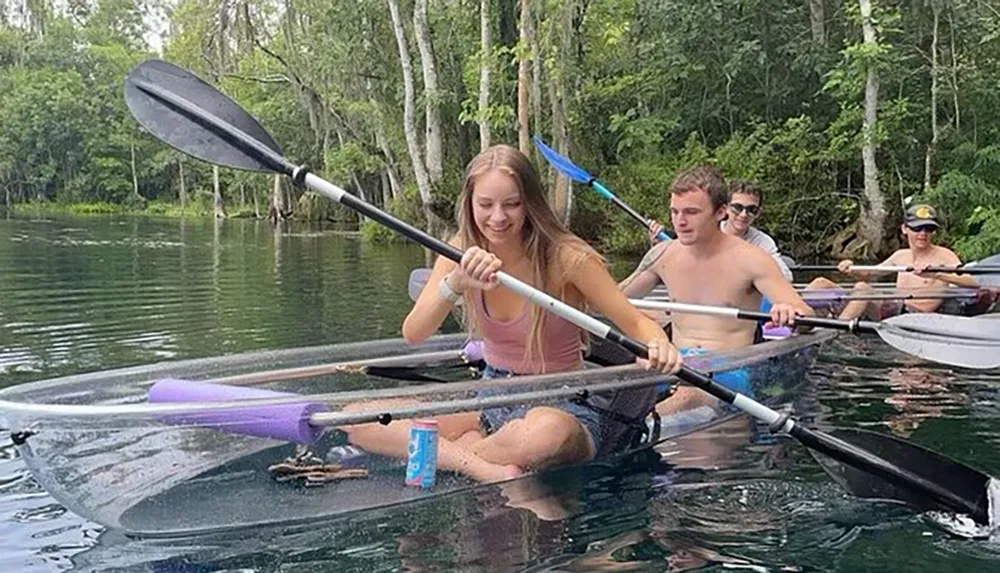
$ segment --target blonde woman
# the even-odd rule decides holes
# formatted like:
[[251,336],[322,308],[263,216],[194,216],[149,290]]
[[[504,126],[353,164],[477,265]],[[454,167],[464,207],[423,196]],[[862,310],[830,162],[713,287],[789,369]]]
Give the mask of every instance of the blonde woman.
[[[566,371],[582,368],[582,331],[572,323],[544,311],[518,295],[498,286],[498,269],[580,308],[587,306],[607,316],[622,332],[649,345],[647,366],[670,374],[680,368],[681,358],[661,328],[630,305],[606,269],[599,254],[563,226],[547,204],[539,176],[527,158],[514,147],[498,145],[485,150],[469,163],[457,205],[458,233],[450,242],[465,252],[459,265],[445,258],[437,259],[427,284],[402,326],[403,337],[412,344],[424,340],[435,332],[460,299],[464,299],[465,320],[470,331],[484,341],[485,378]],[[609,443],[608,436],[621,436],[621,432],[608,431],[607,424],[624,423],[609,420],[597,409],[575,402],[561,402],[550,406],[493,408],[480,412],[461,413],[438,418],[439,438],[438,468],[463,473],[482,482],[515,477],[524,470],[585,461],[621,446]],[[406,456],[408,423],[394,423],[384,427],[372,424],[347,428],[352,444],[383,455]],[[655,392],[645,392],[645,414],[654,408]]]

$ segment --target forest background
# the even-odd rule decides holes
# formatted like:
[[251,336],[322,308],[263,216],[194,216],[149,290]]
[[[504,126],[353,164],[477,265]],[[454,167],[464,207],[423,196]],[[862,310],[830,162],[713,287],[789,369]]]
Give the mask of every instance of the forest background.
[[762,226],[794,257],[875,259],[898,245],[901,215],[908,200],[935,203],[946,227],[940,238],[970,260],[1000,252],[1000,4],[991,0],[0,0],[0,211],[118,213],[330,219],[361,231],[365,240],[393,240],[391,233],[271,176],[214,168],[169,149],[142,131],[124,106],[123,78],[135,64],[157,56],[191,69],[239,102],[271,131],[288,156],[379,206],[438,234],[446,233],[464,166],[483,146],[504,141],[528,151],[546,176],[551,202],[577,233],[608,253],[644,249],[644,231],[597,194],[558,175],[537,155],[529,139],[536,134],[592,173],[639,211],[667,222],[668,184],[679,168],[704,164],[719,166],[729,177],[756,180],[766,192]]

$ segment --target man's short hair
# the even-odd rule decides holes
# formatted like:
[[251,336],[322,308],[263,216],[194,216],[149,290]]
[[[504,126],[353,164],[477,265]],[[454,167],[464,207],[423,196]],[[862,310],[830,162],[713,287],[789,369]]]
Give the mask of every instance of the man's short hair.
[[679,171],[671,185],[670,191],[672,195],[679,195],[694,191],[705,191],[709,196],[713,209],[717,209],[727,204],[728,200],[728,191],[721,171],[711,167],[696,167]]
[[758,199],[758,203],[762,206],[763,202],[763,192],[759,185],[753,182],[744,180],[735,180],[730,183],[728,195],[728,199],[731,200],[733,195],[738,193],[753,196]]

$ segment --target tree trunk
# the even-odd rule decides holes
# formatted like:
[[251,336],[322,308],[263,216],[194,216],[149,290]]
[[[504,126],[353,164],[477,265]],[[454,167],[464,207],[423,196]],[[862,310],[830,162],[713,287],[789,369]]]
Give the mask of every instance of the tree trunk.
[[389,207],[394,196],[394,190],[392,189],[392,185],[390,181],[389,170],[385,169],[380,172],[380,178],[382,194],[383,207],[385,208]]
[[272,190],[269,203],[267,219],[273,224],[278,224],[284,217],[285,208],[284,197],[281,182],[281,175],[274,175]]
[[255,185],[251,192],[251,198],[253,206],[254,214],[255,219],[261,219],[261,216],[259,208],[257,186]]
[[178,155],[179,189],[179,198],[182,212],[186,209],[187,199],[187,194],[185,178],[184,165],[183,157]]
[[221,191],[219,172],[219,167],[213,164],[213,178],[214,200],[214,214],[216,218],[223,218],[227,217],[225,210],[223,199]]
[[[553,64],[549,70],[549,81],[546,82],[550,106],[552,147],[560,152],[560,134],[562,130],[561,119],[559,115],[558,92],[556,85],[560,74],[553,68],[557,67]],[[548,179],[547,183],[549,204],[554,206],[558,192],[558,186],[561,173],[548,163]]]
[[[358,196],[361,200],[367,202],[371,202],[360,180],[357,176],[356,172],[352,171],[351,175],[352,181],[354,185],[357,190]],[[362,216],[364,215],[358,214],[359,219],[362,220],[366,217]]]
[[412,64],[402,22],[399,15],[398,0],[387,0],[399,54],[402,71],[404,88],[404,111],[403,115],[404,133],[426,220],[427,228],[431,229],[435,222],[431,208],[432,196],[431,181],[420,148],[414,116],[415,99],[412,75]]
[[436,189],[440,185],[443,175],[443,159],[440,112],[440,96],[433,50],[427,18],[427,0],[416,0],[414,8],[414,31],[420,55],[424,82],[425,124],[426,135],[425,142],[426,165],[432,189]]
[[[876,144],[875,137],[879,83],[875,64],[869,61],[865,63],[867,70],[863,130],[863,142],[862,155],[864,171],[864,190],[865,200],[859,225],[859,233],[862,239],[867,241],[871,249],[870,256],[876,256],[881,252],[884,236],[886,214],[884,197],[879,185],[876,157]],[[871,0],[859,0],[862,20],[864,43],[872,49],[877,43],[872,17]]]
[[537,14],[531,14],[528,31],[529,37],[529,43],[533,57],[532,68],[532,80],[530,100],[532,109],[531,125],[533,126],[533,133],[537,135],[541,133],[542,117],[542,107],[541,86],[542,64],[541,50],[538,40],[536,22],[540,20],[542,5],[537,4],[533,5]]
[[[570,143],[567,122],[566,88],[568,68],[571,56],[571,46],[574,3],[568,2],[563,7],[556,33],[558,38],[558,56],[557,61],[561,63],[552,67],[549,85],[552,110],[552,118],[553,144],[556,151],[565,156],[570,156]],[[556,170],[554,184],[551,189],[551,205],[556,214],[564,223],[568,224],[572,205],[572,186],[568,177]]]
[[826,46],[825,17],[825,9],[824,0],[807,0],[810,13],[810,23],[813,41],[822,46]]
[[530,41],[529,33],[531,17],[531,0],[520,0],[520,39],[518,49],[518,104],[519,148],[523,153],[528,154],[530,142],[529,119],[529,86],[528,71],[530,55],[529,51]]
[[956,132],[960,131],[960,123],[959,90],[957,74],[958,66],[957,59],[957,55],[955,43],[954,22],[952,17],[953,9],[949,9],[949,14],[948,12],[952,63],[951,67],[952,91],[954,111],[954,123]]
[[491,137],[489,115],[490,78],[492,54],[491,39],[492,24],[490,16],[490,0],[480,0],[480,39],[481,43],[480,52],[480,75],[478,109],[478,123],[480,139],[480,150],[486,150],[491,144]]
[[[375,130],[376,143],[380,148],[385,159],[386,167],[385,171],[388,179],[389,185],[388,189],[391,193],[391,198],[394,199],[398,198],[402,192],[402,185],[400,183],[396,165],[392,151],[387,142],[382,124],[382,119],[380,113]],[[385,205],[390,204],[386,201]]]
[[136,166],[135,145],[134,141],[130,141],[130,164],[134,196],[141,201],[143,199],[139,191],[139,187]]
[[[365,87],[368,94],[368,100],[374,111],[374,122],[373,129],[376,143],[383,155],[386,167],[385,172],[389,183],[387,189],[383,184],[383,192],[388,191],[390,195],[384,197],[383,206],[388,207],[390,203],[389,198],[395,199],[402,193],[402,187],[400,183],[396,164],[392,150],[388,144],[386,136],[385,118],[383,108],[373,95],[375,91],[371,77],[365,77]],[[367,16],[362,15],[362,22],[366,31],[362,38],[362,44],[367,54],[372,50],[372,44],[368,32],[369,28]]]
[[932,135],[931,141],[926,150],[925,156],[924,191],[930,190],[932,183],[933,160],[936,153],[939,137],[939,132],[937,119],[938,83],[938,48],[940,13],[940,3],[932,1],[933,17],[931,56],[930,118]]

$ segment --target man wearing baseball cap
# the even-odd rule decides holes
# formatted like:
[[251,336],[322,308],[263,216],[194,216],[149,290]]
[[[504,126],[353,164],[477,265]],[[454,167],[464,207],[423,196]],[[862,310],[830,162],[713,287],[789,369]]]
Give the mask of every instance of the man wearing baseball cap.
[[936,218],[937,216],[936,211],[932,206],[924,204],[918,204],[908,208],[905,214],[905,226],[911,229],[918,229],[925,228],[932,233],[940,227]]
[[[938,292],[952,285],[964,287],[979,288],[977,282],[970,276],[951,273],[928,272],[923,270],[930,266],[952,266],[961,264],[959,257],[948,248],[933,244],[933,236],[940,226],[935,208],[926,204],[916,204],[906,210],[901,231],[907,242],[909,248],[899,249],[878,266],[908,266],[917,269],[913,272],[901,272],[897,274],[896,287],[898,292],[913,293],[921,291]],[[843,306],[839,318],[849,320],[863,316],[876,321],[904,313],[956,312],[951,308],[942,308],[944,300],[940,298],[913,299],[885,301],[854,300]],[[853,260],[842,260],[838,265],[838,270],[842,273],[858,277],[860,281],[855,285],[854,292],[873,291],[872,287],[867,283],[871,276],[882,273],[856,271],[852,270]],[[825,289],[838,288],[834,282],[822,277],[810,282],[809,289]]]

